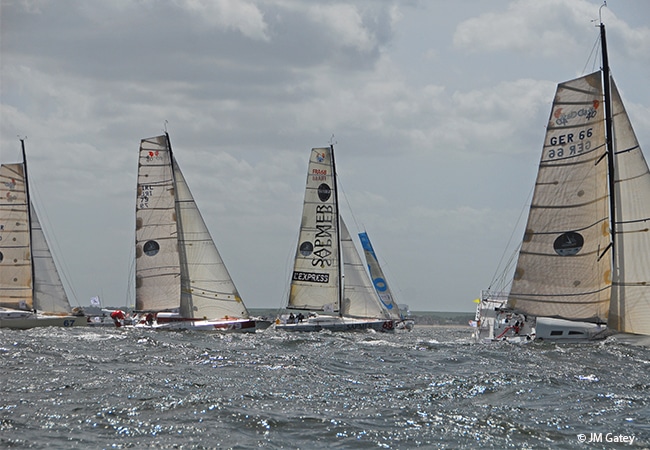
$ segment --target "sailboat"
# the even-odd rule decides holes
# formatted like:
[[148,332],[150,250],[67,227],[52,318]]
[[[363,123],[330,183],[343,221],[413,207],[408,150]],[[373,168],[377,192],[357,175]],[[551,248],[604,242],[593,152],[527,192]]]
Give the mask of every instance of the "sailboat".
[[385,309],[389,312],[391,317],[395,320],[395,325],[396,329],[401,329],[412,330],[414,326],[415,322],[412,318],[405,316],[399,305],[397,304],[386,279],[369,237],[366,231],[358,234],[363,249],[371,280],[377,295]]
[[23,163],[1,164],[0,169],[0,328],[28,329],[37,327],[54,326],[62,327],[85,326],[87,323],[81,308],[71,308],[43,231],[30,197],[26,163],[24,139],[21,139]]
[[180,329],[252,332],[263,326],[250,316],[208,230],[181,170],[173,154],[169,136],[167,132],[163,135],[140,140],[136,211],[136,287],[136,300],[133,323],[135,327],[159,329]]
[[[291,331],[318,331],[322,330],[341,331],[359,330],[394,331],[395,321],[382,305],[373,289],[370,279],[345,223],[340,215],[333,146],[312,149],[308,169],[306,188],[299,239],[295,257],[287,309],[292,311],[289,316],[283,315],[276,320],[276,329]],[[300,311],[297,316],[293,315],[294,310]]]
[[605,26],[601,23],[602,70],[558,85],[549,120],[527,225],[509,293],[498,300],[485,294],[478,306],[476,336],[480,339],[537,339],[570,341],[596,339],[612,334],[650,335],[650,172],[615,83],[609,72]]

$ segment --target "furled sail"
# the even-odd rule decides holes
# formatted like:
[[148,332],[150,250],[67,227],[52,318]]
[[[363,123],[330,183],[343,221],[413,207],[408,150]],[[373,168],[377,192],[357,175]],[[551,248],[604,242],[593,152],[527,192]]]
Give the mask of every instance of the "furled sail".
[[650,172],[617,89],[612,79],[611,85],[612,89],[613,142],[616,156],[615,167],[615,202],[617,206],[615,215],[616,227],[615,245],[616,253],[611,304],[609,314],[608,327],[623,332],[650,335]]
[[513,310],[536,316],[556,317],[581,321],[606,322],[609,308],[612,275],[611,266],[609,210],[603,103],[603,93],[600,71],[558,85],[548,125],[531,207],[512,285],[507,304]]
[[310,154],[301,226],[292,276],[288,307],[295,309],[306,309],[332,312],[340,310],[339,236],[338,211],[334,166],[331,148],[313,148]]
[[32,292],[32,272],[30,250],[30,242],[29,221],[23,164],[17,163],[15,164],[3,164],[0,168],[0,237],[0,263],[3,267],[0,271],[0,306],[15,309],[30,310],[34,308]]
[[346,316],[365,318],[390,318],[389,314],[382,306],[373,287],[368,274],[346,226],[341,217],[341,240],[344,280],[344,294],[342,304],[342,314]]
[[141,140],[139,155],[136,213],[136,311],[157,311],[180,309],[181,270],[178,248],[178,239],[174,184],[170,150],[167,139],[165,135]]
[[391,318],[398,320],[402,318],[400,312],[399,308],[395,301],[371,243],[368,234],[362,231],[359,235],[372,283],[383,306],[389,313]]
[[176,187],[179,234],[179,248],[181,248],[181,272],[183,280],[182,287],[181,312],[183,317],[208,318],[222,318],[226,316],[233,318],[248,318],[249,314],[241,299],[204,221],[179,166],[172,156],[174,168]]

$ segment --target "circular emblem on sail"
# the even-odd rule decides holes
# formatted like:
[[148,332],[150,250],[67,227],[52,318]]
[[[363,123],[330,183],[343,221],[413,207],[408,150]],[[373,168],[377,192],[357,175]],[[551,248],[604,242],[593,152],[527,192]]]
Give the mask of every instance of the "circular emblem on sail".
[[318,195],[319,199],[323,202],[328,201],[331,196],[331,189],[329,185],[325,183],[322,183],[318,188]]
[[384,279],[380,277],[373,279],[373,283],[377,291],[382,292],[386,291],[387,289],[387,285]]
[[556,253],[561,256],[571,256],[575,255],[580,252],[584,244],[584,240],[583,236],[576,232],[568,232],[559,236],[554,242],[553,246]]
[[305,257],[306,257],[312,254],[313,250],[313,245],[310,241],[305,241],[300,245],[299,250],[301,254]]
[[160,248],[159,244],[155,241],[148,241],[144,244],[143,249],[144,253],[148,256],[153,256],[157,254],[159,252]]

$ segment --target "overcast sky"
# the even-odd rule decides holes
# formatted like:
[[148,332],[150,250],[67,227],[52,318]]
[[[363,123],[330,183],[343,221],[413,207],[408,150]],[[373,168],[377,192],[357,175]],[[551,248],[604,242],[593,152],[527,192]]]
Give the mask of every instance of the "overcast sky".
[[[397,298],[413,310],[472,311],[480,290],[489,287],[510,239],[520,241],[524,227],[516,222],[529,203],[556,83],[599,69],[597,24],[600,0],[439,1],[167,0],[1,0],[1,121],[0,162],[20,162],[19,136],[25,136],[31,184],[40,217],[63,270],[72,304],[88,305],[91,297],[100,294],[105,305],[133,304],[136,173],[140,139],[162,134],[166,121],[176,156],[217,245],[248,308],[279,308],[285,305],[300,221],[310,149],[334,142],[341,189],[350,206],[342,210],[351,233],[367,230]],[[601,15],[607,27],[611,67],[645,154],[650,160],[650,2],[643,0],[610,0]]]

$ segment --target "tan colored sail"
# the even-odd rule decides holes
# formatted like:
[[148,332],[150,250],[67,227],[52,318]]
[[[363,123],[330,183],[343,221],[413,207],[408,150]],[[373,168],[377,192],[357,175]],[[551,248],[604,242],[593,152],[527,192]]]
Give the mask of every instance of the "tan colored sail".
[[0,256],[1,260],[0,281],[0,306],[15,309],[30,310],[34,308],[32,293],[32,274],[29,237],[29,221],[23,164],[18,163],[14,164],[3,164],[0,168],[0,229]]
[[605,322],[608,316],[611,284],[611,253],[607,250],[610,243],[607,168],[605,140],[602,84],[599,71],[558,85],[548,125],[527,225],[508,302],[509,308],[531,315],[599,322]]

